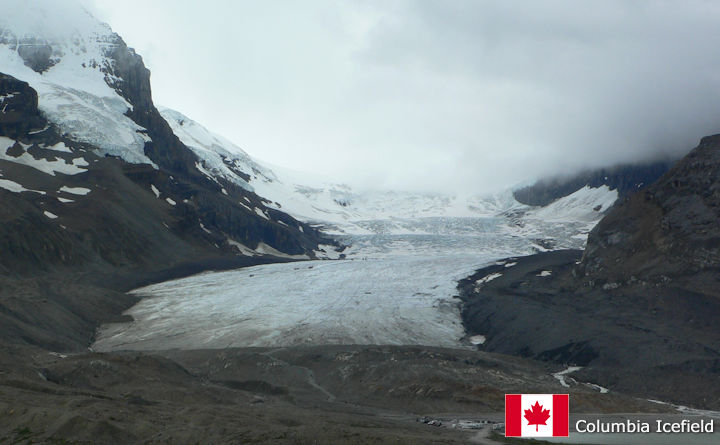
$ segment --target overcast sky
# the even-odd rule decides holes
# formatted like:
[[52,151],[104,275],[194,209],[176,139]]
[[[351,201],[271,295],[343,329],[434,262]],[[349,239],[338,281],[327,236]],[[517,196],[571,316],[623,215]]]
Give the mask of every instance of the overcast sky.
[[484,190],[506,186],[541,175],[689,151],[702,136],[720,131],[720,2],[712,1],[447,1],[348,1],[126,0],[90,0],[92,10],[140,53],[151,72],[154,102],[177,110],[236,143],[251,155],[271,163],[322,174],[361,187],[427,190]]

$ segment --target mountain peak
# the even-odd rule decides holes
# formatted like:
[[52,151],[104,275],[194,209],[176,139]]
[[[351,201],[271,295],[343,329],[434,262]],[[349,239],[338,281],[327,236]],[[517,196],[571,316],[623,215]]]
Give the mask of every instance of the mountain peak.
[[123,95],[124,78],[118,74],[121,61],[133,66],[140,59],[107,24],[100,22],[75,0],[37,1],[3,0],[3,15],[0,19],[0,59],[2,63],[2,72],[28,83],[38,94],[38,108],[48,119],[76,141],[90,144],[100,149],[101,153],[120,157],[129,162],[155,164],[144,152],[145,144],[149,139],[144,128],[127,115],[135,105]]
[[105,36],[113,34],[109,25],[98,20],[79,2],[75,0],[1,0],[3,13],[0,17],[0,27],[2,38],[14,38],[20,40],[35,38],[53,42],[80,39],[91,36]]
[[4,0],[3,15],[0,19],[0,42],[12,51],[16,51],[27,67],[40,74],[49,71],[57,64],[64,60],[68,62],[64,68],[73,67],[76,71],[80,68],[100,70],[103,68],[103,59],[110,47],[117,46],[119,38],[106,23],[102,23],[78,2],[73,0],[41,1]]

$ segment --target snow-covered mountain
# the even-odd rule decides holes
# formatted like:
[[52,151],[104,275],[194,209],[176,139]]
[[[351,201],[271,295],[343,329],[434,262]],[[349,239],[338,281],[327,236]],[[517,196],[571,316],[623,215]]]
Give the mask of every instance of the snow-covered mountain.
[[134,53],[108,25],[98,21],[79,5],[65,0],[54,2],[29,2],[17,0],[6,0],[0,20],[0,71],[27,82],[38,92],[39,110],[64,133],[70,134],[76,141],[90,144],[98,148],[100,153],[114,155],[133,163],[154,163],[144,154],[144,145],[148,140],[147,131],[125,114],[134,106],[116,90],[124,81],[118,72],[119,54],[127,50],[127,57],[135,57]]
[[[303,221],[321,226],[331,233],[345,234],[392,233],[417,233],[419,229],[407,221],[422,218],[464,218],[522,214],[526,220],[538,220],[594,223],[598,221],[604,211],[608,209],[617,198],[617,192],[605,186],[595,188],[585,187],[544,207],[535,207],[522,204],[514,198],[512,190],[493,194],[471,193],[453,194],[388,191],[358,191],[347,185],[282,167],[265,165],[262,161],[256,160],[235,144],[179,112],[164,107],[161,113],[180,140],[200,158],[199,168],[211,179],[223,178],[258,194],[267,206],[284,211]],[[376,221],[385,221],[381,226]]]
[[278,209],[267,207],[251,189],[218,173],[208,175],[202,158],[182,143],[156,109],[151,98],[150,76],[141,59],[108,25],[98,21],[75,1],[33,2],[3,0],[0,22],[0,206],[3,224],[0,228],[0,268],[26,271],[55,264],[61,267],[97,263],[133,267],[152,263],[156,259],[155,269],[215,257],[273,257],[312,258],[324,254],[318,246],[332,243],[308,225],[300,222]]

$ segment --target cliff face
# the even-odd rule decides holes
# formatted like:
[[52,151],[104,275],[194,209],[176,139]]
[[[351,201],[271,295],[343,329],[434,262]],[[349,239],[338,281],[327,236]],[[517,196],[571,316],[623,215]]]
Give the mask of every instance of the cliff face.
[[45,122],[38,113],[38,100],[37,93],[25,82],[19,81],[10,76],[0,73],[0,96],[2,99],[2,113],[0,113],[0,134],[13,138],[26,133],[34,129],[42,128]]
[[587,284],[596,285],[615,286],[639,283],[653,287],[675,286],[720,298],[720,185],[720,135],[703,138],[697,147],[655,183],[643,191],[617,204],[589,235],[587,246],[579,271]]
[[115,34],[116,41],[105,49],[105,54],[110,63],[102,69],[106,76],[106,82],[131,104],[132,108],[125,114],[140,126],[146,129],[151,141],[146,142],[144,149],[146,155],[158,165],[170,171],[178,172],[195,177],[198,181],[208,181],[195,167],[196,156],[178,140],[167,123],[162,117],[154,105],[152,99],[150,80],[150,71],[145,67],[141,57],[133,49],[129,48],[121,38]]

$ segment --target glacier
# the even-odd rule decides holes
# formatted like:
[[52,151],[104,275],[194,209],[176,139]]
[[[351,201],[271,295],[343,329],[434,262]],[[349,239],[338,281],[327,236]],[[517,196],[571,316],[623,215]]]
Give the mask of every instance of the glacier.
[[[502,258],[524,255],[538,251],[534,238],[540,234],[555,241],[557,248],[581,248],[590,227],[588,221],[543,221],[526,218],[522,229],[515,230],[506,216],[466,218],[446,217],[402,219],[408,233],[383,233],[384,220],[366,221],[367,233],[340,236],[342,241],[351,245],[344,260],[305,261],[258,266],[226,272],[211,272],[137,289],[133,293],[144,298],[125,313],[133,318],[132,322],[103,325],[92,348],[98,351],[184,349],[242,347],[275,347],[330,344],[385,344],[439,346],[460,348],[473,347],[473,340],[466,337],[461,323],[459,301],[456,297],[456,281]],[[612,199],[614,191],[599,191],[593,200],[567,198],[591,213],[597,201]],[[567,213],[568,205],[555,215],[562,219]],[[575,209],[569,214],[576,215],[583,209]],[[513,262],[507,262],[505,267],[513,267]]]

